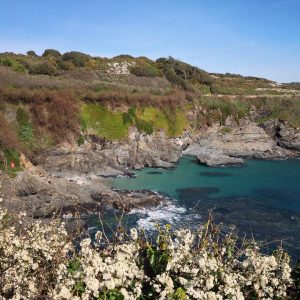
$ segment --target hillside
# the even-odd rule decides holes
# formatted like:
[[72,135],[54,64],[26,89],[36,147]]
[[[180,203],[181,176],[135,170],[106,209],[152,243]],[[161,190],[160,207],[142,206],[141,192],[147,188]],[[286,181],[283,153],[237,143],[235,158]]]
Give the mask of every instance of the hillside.
[[298,83],[280,84],[263,78],[245,77],[235,74],[220,74],[210,73],[173,58],[160,58],[154,61],[144,57],[135,58],[129,55],[121,55],[111,58],[92,57],[86,54],[74,51],[62,54],[56,50],[48,49],[40,57],[30,50],[26,55],[10,53],[0,53],[0,120],[2,129],[0,134],[1,168],[10,168],[10,160],[19,163],[18,153],[22,152],[29,157],[53,146],[65,143],[82,145],[86,139],[95,137],[109,141],[127,140],[130,128],[135,127],[139,132],[149,134],[163,130],[169,138],[181,136],[185,130],[195,132],[209,127],[216,123],[225,126],[229,117],[238,125],[241,119],[253,117],[253,109],[257,112],[253,120],[260,125],[271,119],[282,120],[297,129],[300,125],[300,88]]

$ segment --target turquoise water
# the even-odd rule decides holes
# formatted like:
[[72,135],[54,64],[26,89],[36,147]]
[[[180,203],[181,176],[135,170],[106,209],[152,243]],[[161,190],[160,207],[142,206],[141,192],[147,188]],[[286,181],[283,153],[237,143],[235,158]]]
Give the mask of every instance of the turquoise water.
[[300,257],[300,159],[276,161],[248,160],[244,166],[212,168],[199,164],[193,157],[183,157],[173,169],[157,169],[147,168],[135,172],[137,178],[117,178],[112,181],[113,187],[119,189],[134,190],[149,189],[162,193],[170,197],[169,203],[153,209],[147,209],[135,210],[130,217],[131,223],[151,230],[154,223],[171,223],[175,228],[185,226],[197,227],[207,219],[208,210],[213,209],[216,223],[223,222],[225,226],[235,225],[240,234],[247,234],[250,238],[252,234],[256,239],[263,241],[265,248],[272,248],[281,242],[293,257]]

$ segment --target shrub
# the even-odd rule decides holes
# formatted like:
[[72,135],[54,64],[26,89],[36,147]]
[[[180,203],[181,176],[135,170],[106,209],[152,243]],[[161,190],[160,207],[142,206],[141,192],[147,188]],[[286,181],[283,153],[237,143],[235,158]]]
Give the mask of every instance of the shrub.
[[146,120],[136,118],[136,126],[139,132],[143,132],[142,131],[149,135],[153,133],[154,131],[153,122],[149,121],[144,121]]
[[42,74],[51,76],[55,76],[58,75],[58,70],[51,64],[47,62],[42,62],[44,63],[41,63],[32,67],[29,72],[31,73],[29,74]]
[[38,57],[38,56],[35,51],[31,50],[29,52],[28,50],[26,54],[29,56],[36,57]]
[[123,121],[126,125],[127,123],[131,125],[135,123],[134,122],[136,117],[136,109],[135,107],[131,107],[127,110],[129,111],[125,113],[123,113]]
[[0,149],[21,149],[21,148],[18,137],[16,133],[12,128],[9,123],[4,117],[2,113],[0,113],[0,129],[1,127],[0,134]]
[[[128,233],[122,229],[114,234],[114,242],[110,241],[104,232],[98,231],[93,239],[76,235],[70,238],[62,224],[53,220],[47,223],[24,221],[26,214],[21,213],[15,217],[0,207],[0,295],[6,299],[25,299],[50,298],[56,300],[105,299],[110,300],[145,299],[149,300],[164,299],[184,300],[191,299],[286,299],[288,290],[292,288],[298,292],[291,279],[290,259],[286,253],[280,248],[270,255],[263,255],[254,241],[244,241],[240,247],[234,230],[222,235],[220,226],[216,226],[209,221],[196,232],[185,229],[170,232],[170,226],[161,227],[157,225],[157,231],[150,240],[145,233],[140,233],[134,228]],[[80,246],[73,243],[76,239],[80,241]],[[19,223],[23,224],[21,231]]]
[[33,128],[31,123],[29,117],[28,113],[23,109],[22,108],[18,108],[17,111],[17,120],[19,124],[19,135],[22,141],[26,144],[28,144],[32,142],[33,138]]
[[84,144],[85,140],[85,136],[81,134],[78,139],[77,141],[77,145],[79,146],[82,146]]
[[58,50],[52,49],[46,49],[42,55],[42,57],[51,57],[58,58],[62,56],[62,55]]
[[80,52],[74,51],[70,51],[72,52],[67,52],[63,54],[63,58],[62,56],[63,61],[71,61],[75,66],[80,67],[84,67],[89,60],[90,58],[90,56],[86,54]]
[[169,59],[163,58],[159,58],[156,62],[157,66],[162,70],[167,79],[175,85],[179,86],[186,90],[192,90],[191,84],[196,83],[210,85],[212,81],[211,76],[205,71],[198,68],[182,62],[171,57],[167,58]]
[[144,64],[139,64],[134,66],[130,68],[130,72],[135,75],[139,77],[154,77],[159,76],[159,72],[155,65],[147,63],[142,63]]
[[1,59],[0,57],[0,65],[7,66],[7,67],[11,67],[14,71],[19,72],[24,72],[26,71],[23,65],[19,63],[19,62],[12,59],[7,58]]
[[59,68],[61,68],[63,70],[72,70],[76,67],[75,66],[71,61],[60,61],[58,64]]

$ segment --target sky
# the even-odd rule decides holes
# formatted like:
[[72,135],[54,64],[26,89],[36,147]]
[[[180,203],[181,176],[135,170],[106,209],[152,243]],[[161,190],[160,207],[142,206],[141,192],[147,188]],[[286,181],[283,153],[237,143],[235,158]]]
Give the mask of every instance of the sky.
[[49,1],[29,0],[0,0],[0,52],[26,53],[29,49],[41,54],[46,48],[53,48],[63,52],[74,50],[84,52],[92,55],[110,57],[121,54],[129,54],[135,56],[146,56],[154,59],[171,56],[211,72],[225,73],[227,72],[268,78],[280,82],[300,81],[300,0],[159,0],[72,0],[53,0]]

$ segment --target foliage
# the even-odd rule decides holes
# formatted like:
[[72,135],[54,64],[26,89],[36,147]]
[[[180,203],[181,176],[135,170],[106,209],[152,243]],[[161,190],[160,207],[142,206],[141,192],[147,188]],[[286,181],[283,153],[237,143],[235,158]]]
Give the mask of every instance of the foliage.
[[146,63],[141,63],[131,67],[130,70],[131,73],[139,77],[155,77],[159,76],[159,71],[154,64]]
[[40,74],[52,76],[54,76],[58,75],[58,71],[55,66],[54,67],[51,63],[45,62],[32,66],[30,70],[29,69],[30,74],[35,74],[33,75]]
[[78,139],[77,141],[77,145],[80,146],[82,146],[84,144],[85,140],[85,139],[84,135],[81,134]]
[[127,112],[123,113],[123,121],[126,125],[127,124],[133,125],[135,121],[136,115],[136,107],[133,106],[129,108]]
[[46,49],[42,55],[42,57],[51,57],[58,58],[62,56],[62,55],[58,50],[52,49]]
[[1,150],[12,149],[17,149],[21,150],[22,148],[20,145],[20,143],[17,135],[10,123],[6,120],[2,113],[0,113],[0,129],[1,127],[0,134],[0,152]]
[[29,56],[36,57],[38,57],[38,56],[35,51],[31,50],[29,52],[28,50],[26,54]]
[[0,58],[0,65],[7,66],[7,67],[11,67],[14,71],[19,72],[25,72],[25,70],[24,66],[17,61],[9,58]]
[[98,136],[113,140],[126,138],[128,134],[128,124],[123,123],[123,114],[120,112],[113,112],[109,110],[103,106],[98,104],[85,104],[82,109],[81,114],[82,128],[89,133],[96,133]]
[[[47,223],[29,221],[25,214],[12,215],[0,207],[0,295],[5,299],[33,299],[44,297],[56,300],[100,300],[128,300],[132,299],[151,300],[242,299],[286,299],[289,292],[290,299],[297,299],[297,282],[292,282],[291,275],[298,274],[297,269],[291,274],[290,260],[287,254],[280,248],[269,255],[262,254],[254,241],[245,241],[240,245],[236,233],[232,230],[223,235],[221,227],[212,223],[210,219],[195,232],[185,229],[170,231],[170,224],[163,227],[158,226],[152,241],[145,233],[141,234],[135,229],[131,229],[129,235],[123,230],[114,234],[114,241],[110,241],[104,232],[98,231],[94,238],[81,238],[77,235],[70,237],[65,230],[64,224],[54,220]],[[73,243],[80,238],[80,246]],[[18,230],[21,222],[23,230]]]
[[184,89],[187,90],[191,89],[190,84],[195,83],[200,83],[208,85],[212,84],[212,79],[208,73],[198,68],[182,62],[171,57],[167,58],[169,59],[163,58],[159,58],[156,62],[158,66],[162,70],[164,74],[167,78],[169,80],[174,84],[180,86]]
[[20,107],[17,110],[16,116],[19,126],[19,135],[21,139],[25,144],[29,144],[32,142],[33,138],[33,128],[28,115],[27,111]]
[[154,132],[153,123],[150,121],[146,121],[142,119],[136,119],[136,126],[139,132],[143,131],[144,132],[149,135],[153,133]]
[[13,176],[17,174],[21,169],[20,157],[20,153],[17,151],[13,149],[9,149],[1,150],[0,148],[0,171],[3,171],[7,173],[11,176]]
[[62,57],[63,61],[68,61],[72,62],[75,66],[80,67],[84,67],[90,58],[90,56],[86,54],[80,52],[74,51],[70,51],[72,52],[68,52],[64,53]]

